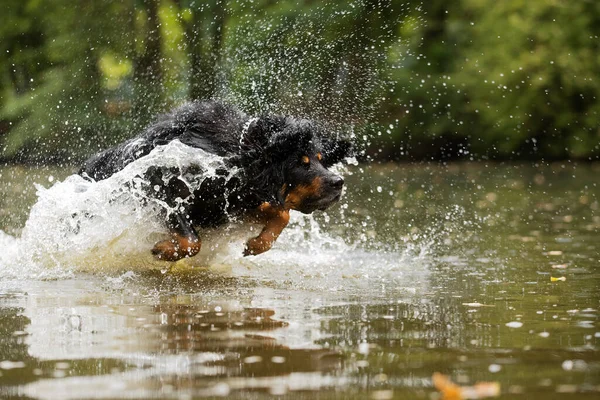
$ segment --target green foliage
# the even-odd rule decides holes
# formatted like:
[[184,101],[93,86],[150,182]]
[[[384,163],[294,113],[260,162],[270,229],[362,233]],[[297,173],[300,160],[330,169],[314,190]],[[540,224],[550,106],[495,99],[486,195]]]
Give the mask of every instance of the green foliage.
[[[88,153],[91,142],[99,148],[106,144],[115,132],[119,122],[112,119],[103,111],[104,97],[101,91],[100,58],[110,43],[117,40],[122,34],[112,24],[110,18],[120,14],[123,9],[112,4],[100,2],[88,2],[74,9],[67,0],[58,0],[51,2],[30,1],[9,9],[12,15],[18,15],[26,9],[29,25],[24,27],[29,35],[39,32],[35,59],[30,60],[33,66],[44,64],[30,79],[31,85],[24,90],[20,90],[18,85],[8,80],[3,80],[3,88],[7,95],[0,116],[9,122],[11,127],[5,137],[4,156],[35,162],[66,160]],[[21,52],[16,45],[7,51],[5,70],[13,68],[15,75],[25,75],[33,67],[28,64],[16,64]],[[12,30],[8,29],[2,35],[10,35]],[[35,50],[26,46],[27,51]],[[106,18],[96,18],[102,14]]]
[[[480,84],[489,90],[470,90],[471,108],[480,110],[482,126],[487,131],[486,140],[504,153],[536,150],[550,157],[581,157],[591,154],[600,141],[600,132],[598,127],[600,83],[594,79],[600,65],[598,36],[593,34],[600,22],[600,3],[575,2],[567,7],[562,1],[528,2],[514,0],[498,3],[490,9],[481,1],[472,1],[478,22],[473,29],[473,44],[465,54],[466,61],[461,72],[466,87],[475,88]],[[490,49],[483,52],[479,49]]]
[[598,127],[600,84],[594,77],[600,68],[599,44],[600,4],[596,2],[575,2],[567,7],[560,1],[537,2],[510,0],[493,3],[481,0],[464,0],[451,10],[437,2],[429,3],[429,20],[417,34],[423,37],[423,57],[408,68],[399,70],[395,80],[396,86],[402,94],[397,103],[388,105],[387,110],[397,118],[395,139],[414,151],[416,157],[431,156],[437,158],[474,152],[479,156],[510,158],[594,158],[600,154],[600,131]]
[[358,125],[369,151],[376,156],[403,159],[467,157],[592,159],[600,156],[599,101],[600,85],[595,76],[600,69],[600,2],[578,2],[509,0],[492,3],[482,0],[441,1],[355,0],[335,2],[248,0],[237,1],[139,0],[99,2],[4,0],[0,28],[0,158],[33,162],[74,161],[136,133],[157,113],[187,99],[217,97],[229,99],[249,112],[278,112],[307,115],[346,126]]

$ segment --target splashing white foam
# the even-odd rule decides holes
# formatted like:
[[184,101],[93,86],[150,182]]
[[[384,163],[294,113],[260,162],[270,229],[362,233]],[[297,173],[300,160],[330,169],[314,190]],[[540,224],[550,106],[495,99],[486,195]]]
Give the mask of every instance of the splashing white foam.
[[272,250],[260,256],[243,258],[242,254],[246,239],[257,234],[260,227],[232,223],[223,229],[199,232],[202,239],[202,251],[198,256],[172,263],[155,260],[150,251],[156,242],[169,236],[158,208],[168,206],[147,195],[142,187],[144,171],[153,166],[182,169],[191,165],[200,166],[203,173],[192,182],[185,182],[190,186],[199,184],[225,166],[223,158],[174,141],[129,164],[123,170],[104,180],[95,182],[75,174],[47,189],[37,184],[38,200],[32,208],[20,239],[0,232],[0,243],[4,250],[0,255],[0,275],[5,279],[58,278],[80,271],[109,272],[138,271],[156,267],[163,270],[209,266],[213,269],[231,271],[236,275],[269,281],[288,282],[300,279],[304,288],[335,290],[343,290],[346,285],[354,286],[376,282],[385,285],[398,285],[408,280],[415,263],[423,259],[428,246],[400,251],[369,250],[343,242],[343,238],[333,237],[323,230],[313,217],[293,212],[291,224],[283,233]]
[[[88,180],[78,175],[73,175],[47,189],[36,184],[38,199],[31,211],[20,239],[1,233],[0,242],[6,250],[0,259],[3,276],[23,276],[24,270],[14,271],[14,265],[26,265],[29,272],[37,275],[43,270],[48,271],[85,270],[136,269],[152,267],[164,268],[169,264],[154,259],[149,251],[156,242],[168,234],[164,221],[160,219],[159,207],[169,208],[158,199],[148,196],[142,186],[144,172],[151,166],[182,169],[191,165],[199,165],[204,173],[201,177],[195,177],[195,182],[185,182],[191,186],[200,184],[204,179],[215,175],[217,169],[225,166],[222,158],[204,151],[184,145],[176,140],[167,145],[158,147],[148,155],[127,165],[123,170],[104,180],[96,182]],[[185,261],[196,265],[206,260],[201,257]]]
[[296,289],[360,294],[365,289],[372,291],[372,295],[398,290],[413,291],[425,284],[428,276],[427,267],[430,260],[429,245],[407,246],[399,251],[383,249],[365,249],[361,243],[348,244],[342,237],[332,236],[323,230],[312,215],[304,215],[297,213],[292,216],[290,224],[282,234],[274,248],[261,256],[236,263],[233,267],[233,271],[236,275],[250,277],[267,283],[271,282],[273,287],[290,286]]

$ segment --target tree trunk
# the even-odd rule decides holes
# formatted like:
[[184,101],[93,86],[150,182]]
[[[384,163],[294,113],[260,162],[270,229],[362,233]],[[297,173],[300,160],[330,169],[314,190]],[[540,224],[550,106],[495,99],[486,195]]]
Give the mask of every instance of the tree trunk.
[[163,84],[161,40],[160,25],[158,11],[160,0],[143,0],[144,7],[147,17],[145,27],[144,48],[143,53],[138,55],[134,61],[134,80],[135,94],[133,110],[136,118],[141,122],[147,122],[150,117],[160,111],[163,101]]
[[218,67],[220,60],[224,26],[226,21],[226,5],[225,0],[215,0],[205,9],[192,9],[192,18],[186,25],[187,50],[191,66],[190,85],[190,98],[194,100],[199,99],[208,99],[214,97],[216,93],[218,80]]

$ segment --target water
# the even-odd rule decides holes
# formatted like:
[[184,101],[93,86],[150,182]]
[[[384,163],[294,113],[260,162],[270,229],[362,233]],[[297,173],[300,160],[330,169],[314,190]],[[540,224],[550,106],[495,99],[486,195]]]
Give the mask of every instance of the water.
[[[483,381],[500,383],[500,397],[536,399],[597,398],[600,392],[600,328],[598,320],[600,301],[600,190],[597,177],[600,165],[555,164],[539,166],[480,164],[352,166],[348,172],[345,200],[326,214],[305,219],[297,214],[272,251],[257,257],[241,258],[242,241],[235,241],[207,266],[183,264],[169,270],[114,250],[133,250],[135,242],[93,247],[95,251],[61,259],[25,258],[37,235],[55,233],[58,226],[25,226],[35,195],[34,181],[47,187],[66,178],[72,171],[13,167],[1,169],[0,218],[2,252],[0,264],[0,397],[49,399],[180,398],[225,397],[238,398],[315,398],[325,398],[422,399],[439,398],[430,380],[436,371],[446,375],[464,387]],[[141,245],[139,259],[148,256]],[[14,239],[23,234],[27,241]]]

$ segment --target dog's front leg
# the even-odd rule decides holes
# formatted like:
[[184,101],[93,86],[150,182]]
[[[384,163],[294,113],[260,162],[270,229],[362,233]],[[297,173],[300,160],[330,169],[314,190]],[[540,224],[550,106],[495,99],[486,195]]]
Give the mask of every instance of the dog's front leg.
[[172,238],[170,239],[161,241],[155,244],[152,253],[157,259],[165,261],[176,261],[186,257],[191,257],[197,254],[201,248],[201,242],[195,230],[186,218],[179,214],[172,214],[168,221],[169,228],[171,232]]
[[289,211],[279,207],[275,207],[270,204],[265,202],[257,209],[253,216],[255,222],[264,223],[264,226],[261,232],[258,236],[248,240],[244,252],[244,256],[261,254],[271,249],[273,244],[287,225],[289,221]]

